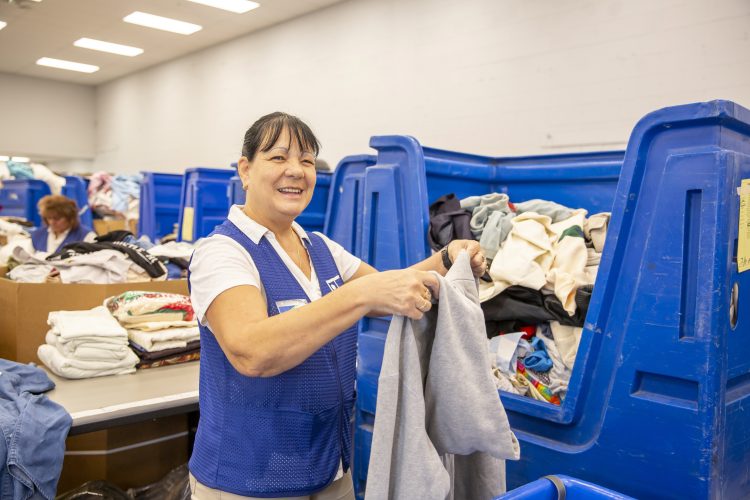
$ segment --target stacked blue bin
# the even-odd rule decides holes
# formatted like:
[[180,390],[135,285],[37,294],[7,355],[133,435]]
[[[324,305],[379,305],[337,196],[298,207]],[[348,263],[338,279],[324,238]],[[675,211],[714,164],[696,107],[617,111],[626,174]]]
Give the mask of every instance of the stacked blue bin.
[[[303,213],[298,216],[296,220],[306,231],[313,231],[324,232],[326,218],[327,214],[328,200],[332,178],[332,174],[327,172],[317,172],[316,178],[316,183],[310,203]],[[242,188],[242,184],[241,179],[237,176],[232,176],[228,190],[228,194],[230,206],[236,204],[244,204],[246,196],[245,192]]]
[[190,168],[185,171],[181,187],[181,191],[179,219],[179,240],[191,242],[208,235],[216,226],[225,220],[228,214],[229,204],[228,190],[230,183],[230,179],[236,171],[227,169],[197,168]]
[[[379,269],[401,268],[427,257],[428,205],[440,195],[453,191],[459,197],[506,191],[512,200],[543,198],[592,211],[612,210],[612,219],[567,396],[560,407],[511,394],[500,393],[512,427],[521,442],[521,461],[507,463],[509,489],[551,473],[568,474],[641,498],[748,498],[750,494],[750,341],[750,322],[743,316],[750,308],[750,273],[737,273],[739,196],[736,192],[742,178],[750,178],[750,112],[730,102],[718,101],[662,109],[642,118],[633,131],[622,164],[620,152],[504,160],[424,148],[410,137],[374,137],[370,144],[378,151],[377,164],[364,169],[364,196],[358,216],[362,225],[361,256]],[[364,319],[360,328],[357,383],[358,391],[354,479],[360,496],[365,485],[376,403],[377,383],[388,320]]]
[[61,194],[76,201],[78,207],[78,211],[81,224],[93,228],[93,219],[92,212],[89,206],[88,201],[87,184],[83,178],[76,176],[65,176],[66,182],[61,191]]
[[140,198],[138,231],[139,235],[146,235],[153,241],[173,232],[175,225],[179,220],[181,195],[183,176],[179,174],[175,174],[151,172],[142,172],[143,177],[140,187]]
[[42,197],[50,194],[50,188],[45,182],[37,179],[20,179],[16,180],[8,180],[2,181],[2,188],[0,188],[0,216],[23,218],[31,222],[36,226],[41,226],[42,222],[37,207],[38,202]]

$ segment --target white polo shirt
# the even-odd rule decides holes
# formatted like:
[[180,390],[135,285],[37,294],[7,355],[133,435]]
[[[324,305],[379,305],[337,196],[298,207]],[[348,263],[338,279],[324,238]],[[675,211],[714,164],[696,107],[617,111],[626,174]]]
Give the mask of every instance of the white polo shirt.
[[[257,287],[265,299],[265,291],[257,268],[248,252],[232,238],[222,235],[214,235],[199,241],[195,249],[190,266],[191,279],[191,301],[197,317],[202,324],[210,328],[205,317],[206,311],[217,296],[226,290],[237,286],[248,285]],[[238,204],[230,208],[228,219],[235,224],[256,245],[264,235],[311,300],[317,300],[322,296],[315,270],[311,262],[311,276],[309,280],[282,247],[272,232],[246,215]],[[332,255],[342,280],[346,282],[355,274],[362,261],[348,252],[344,248],[321,233],[317,233],[327,245]],[[292,226],[302,240],[309,241],[309,237],[299,224],[293,221]]]

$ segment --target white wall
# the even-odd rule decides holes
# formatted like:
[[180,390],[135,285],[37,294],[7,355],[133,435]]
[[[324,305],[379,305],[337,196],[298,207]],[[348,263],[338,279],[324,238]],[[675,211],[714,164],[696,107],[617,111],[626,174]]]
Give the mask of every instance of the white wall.
[[29,156],[36,159],[93,159],[95,152],[95,91],[93,87],[0,73],[0,155]]
[[674,104],[725,97],[750,107],[750,3],[745,0],[557,0],[351,0],[291,21],[103,85],[97,89],[97,167],[117,171],[180,170],[188,166],[225,166],[238,157],[244,131],[259,115],[279,109],[299,115],[310,124],[323,143],[322,157],[335,165],[344,155],[368,152],[368,138],[375,134],[399,133],[415,135],[424,145],[483,154],[506,155],[623,148],[636,121],[648,111]]

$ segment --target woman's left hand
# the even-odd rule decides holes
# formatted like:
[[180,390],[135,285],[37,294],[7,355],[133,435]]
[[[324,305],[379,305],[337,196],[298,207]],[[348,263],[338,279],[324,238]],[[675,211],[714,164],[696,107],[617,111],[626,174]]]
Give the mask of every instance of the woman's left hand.
[[455,262],[460,252],[466,250],[469,254],[472,271],[475,277],[480,277],[484,275],[487,270],[486,260],[478,241],[472,240],[453,240],[448,245],[448,252],[451,262]]

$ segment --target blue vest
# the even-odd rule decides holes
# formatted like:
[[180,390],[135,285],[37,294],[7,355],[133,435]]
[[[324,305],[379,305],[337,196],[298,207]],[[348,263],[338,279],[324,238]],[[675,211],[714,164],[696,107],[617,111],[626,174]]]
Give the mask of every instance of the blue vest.
[[[61,244],[51,253],[55,253],[67,244],[77,242],[83,241],[87,235],[93,230],[85,225],[80,224],[77,229],[71,229],[70,231]],[[34,230],[31,236],[33,246],[36,251],[47,251],[48,233],[48,227],[45,225]]]
[[[199,393],[200,419],[189,467],[195,478],[206,486],[239,495],[266,498],[310,495],[325,488],[332,482],[342,459],[346,471],[349,467],[352,448],[353,408],[355,393],[356,323],[322,347],[301,364],[279,375],[265,378],[244,376],[234,369],[208,327],[200,326],[201,349]],[[211,233],[230,236],[249,253],[258,269],[265,290],[269,317],[280,313],[278,302],[297,299],[310,299],[265,237],[256,245],[228,219]],[[341,285],[342,281],[330,251],[320,236],[308,232],[310,243],[306,243],[323,295]]]

